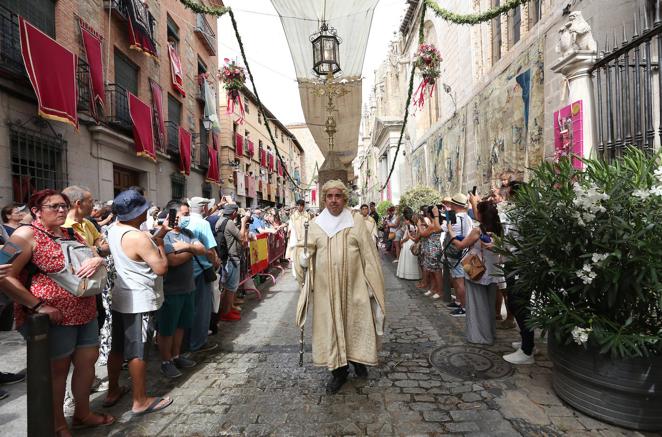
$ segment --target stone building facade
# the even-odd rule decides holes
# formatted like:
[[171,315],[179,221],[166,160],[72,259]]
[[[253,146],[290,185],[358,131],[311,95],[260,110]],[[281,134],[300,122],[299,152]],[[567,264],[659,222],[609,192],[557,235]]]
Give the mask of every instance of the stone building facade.
[[[371,100],[365,108],[363,141],[354,169],[360,175],[359,190],[363,201],[390,200],[397,204],[401,193],[416,185],[436,187],[443,195],[469,191],[475,185],[485,194],[504,171],[511,171],[522,180],[529,178],[531,168],[554,155],[554,112],[567,104],[567,84],[562,76],[551,69],[559,57],[556,48],[559,32],[565,25],[569,11],[580,11],[592,29],[593,36],[602,45],[613,38],[614,29],[633,35],[633,16],[638,12],[638,2],[634,0],[532,0],[492,21],[475,26],[455,25],[437,17],[428,8],[424,24],[424,41],[435,45],[442,52],[441,75],[432,94],[421,109],[410,108],[410,114],[392,176],[386,188],[380,192],[393,162],[403,116],[412,59],[418,47],[418,34],[422,1],[411,1],[397,37],[393,42],[381,67],[376,71]],[[500,3],[496,0],[449,0],[442,7],[461,14],[481,12]],[[414,89],[420,82],[420,75],[414,79]],[[589,105],[586,110],[595,110]]]
[[[287,125],[287,127],[297,138],[305,151],[304,162],[305,160],[305,173],[306,177],[302,182],[303,186],[308,188],[305,193],[305,200],[312,205],[318,205],[319,179],[318,172],[324,162],[325,158],[314,139],[308,127],[305,123]],[[315,195],[312,194],[315,189]]]
[[[303,191],[296,188],[286,174],[285,168],[297,185],[307,180],[305,163],[306,155],[296,136],[265,107],[266,120],[258,109],[258,101],[254,94],[246,88],[241,91],[242,100],[245,111],[243,123],[240,120],[239,107],[235,106],[234,113],[227,113],[227,98],[223,86],[219,83],[219,98],[221,134],[220,163],[223,195],[232,195],[240,206],[246,207],[291,205],[303,195]],[[284,162],[284,168],[280,171],[275,146]],[[272,143],[266,127],[267,122],[274,137],[275,145]],[[266,162],[261,161],[261,151],[265,152]],[[271,158],[273,165],[268,165]]]
[[[204,105],[201,99],[199,74],[217,70],[215,19],[189,11],[177,0],[144,0],[152,28],[158,54],[154,57],[129,47],[127,13],[119,0],[29,0],[7,0],[0,7],[3,54],[0,61],[0,204],[26,200],[29,193],[17,186],[17,178],[31,179],[29,191],[47,187],[60,188],[73,184],[89,187],[96,199],[107,201],[127,186],[138,185],[144,187],[149,200],[161,206],[171,199],[195,196],[218,196],[218,187],[205,182],[208,164],[207,147],[210,133],[203,127]],[[79,57],[78,79],[79,97],[78,107],[80,128],[77,132],[72,126],[38,117],[35,94],[27,78],[19,50],[18,15],[22,16]],[[164,141],[156,144],[157,162],[136,156],[131,123],[126,105],[128,90],[144,102],[153,106],[149,79],[159,83],[163,91],[163,106],[168,134]],[[78,16],[103,37],[102,46],[106,106],[96,119],[91,116],[85,66],[86,58],[82,46]],[[176,134],[180,125],[193,134],[190,176],[183,176],[178,170],[178,157],[168,145],[177,144]],[[172,41],[181,60],[185,98],[172,88],[168,41]],[[204,0],[205,5],[222,6],[222,1]]]

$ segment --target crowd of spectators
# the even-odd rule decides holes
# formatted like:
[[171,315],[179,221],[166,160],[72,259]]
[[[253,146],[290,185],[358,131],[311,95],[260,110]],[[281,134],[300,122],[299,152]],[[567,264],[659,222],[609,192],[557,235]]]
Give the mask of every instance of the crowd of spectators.
[[[396,274],[401,279],[418,281],[416,285],[423,295],[435,300],[444,297],[444,282],[450,283],[451,299],[446,305],[452,317],[465,318],[466,339],[470,343],[492,345],[495,341],[498,329],[511,329],[519,327],[522,341],[513,343],[514,352],[504,355],[504,359],[514,364],[534,364],[533,332],[527,328],[528,310],[530,296],[515,296],[513,291],[515,279],[504,273],[502,268],[505,260],[494,252],[495,239],[514,233],[507,214],[507,204],[523,183],[515,180],[511,173],[504,173],[500,179],[500,186],[494,188],[486,196],[480,196],[474,191],[467,193],[458,193],[446,198],[438,205],[427,205],[414,212],[409,208],[390,207],[381,221],[378,216],[374,219],[380,230],[380,244],[383,250],[392,254],[394,263],[398,264]],[[469,259],[480,259],[484,269],[483,275],[472,277],[466,265]]]
[[[106,364],[108,376],[104,407],[114,406],[126,393],[132,393],[132,414],[144,414],[164,409],[174,401],[168,397],[150,396],[147,392],[147,355],[151,341],[158,345],[161,373],[168,378],[177,378],[196,365],[196,355],[219,347],[211,338],[218,330],[218,323],[241,321],[242,279],[246,281],[247,288],[254,287],[250,278],[240,278],[246,270],[248,242],[259,233],[288,232],[289,208],[242,209],[227,196],[216,202],[212,199],[193,197],[185,201],[173,200],[160,208],[150,203],[141,187],[133,187],[121,192],[110,202],[95,202],[90,189],[72,185],[61,191],[46,189],[33,194],[27,205],[11,204],[2,209],[0,244],[18,248],[18,256],[9,263],[0,263],[0,310],[5,328],[13,326],[25,336],[27,315],[38,313],[50,318],[49,343],[53,391],[54,424],[57,435],[70,435],[70,427],[111,425],[116,420],[112,415],[91,411],[89,399],[92,387],[101,383],[95,375],[95,364]],[[79,296],[67,286],[66,275],[78,278],[103,278],[102,292]],[[64,243],[74,243],[89,249],[89,255],[75,273],[67,272],[72,264]],[[0,372],[0,384],[21,382],[25,375]],[[70,397],[74,410],[71,425],[65,419],[63,405]],[[131,388],[120,384],[122,369],[128,369]],[[67,390],[67,379],[72,365],[71,389]],[[0,399],[8,395],[0,390]]]

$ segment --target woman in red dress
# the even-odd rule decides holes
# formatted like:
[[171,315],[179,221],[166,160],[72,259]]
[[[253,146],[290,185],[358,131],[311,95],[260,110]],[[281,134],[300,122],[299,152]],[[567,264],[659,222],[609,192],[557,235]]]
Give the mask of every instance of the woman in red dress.
[[[28,313],[46,314],[50,317],[49,340],[53,393],[53,407],[56,435],[66,436],[70,435],[63,409],[66,381],[70,365],[74,365],[71,387],[75,403],[73,422],[74,428],[79,427],[110,425],[116,420],[111,416],[92,412],[89,405],[89,398],[95,372],[94,366],[98,356],[98,335],[95,297],[75,297],[52,280],[47,274],[60,271],[64,266],[64,256],[58,243],[52,238],[68,238],[67,231],[63,227],[70,205],[69,199],[58,191],[46,189],[33,194],[29,203],[30,212],[34,218],[33,225],[18,227],[9,240],[21,247],[22,252],[12,264],[11,272],[7,277],[0,279],[0,286],[16,303],[16,325],[18,330],[26,334],[24,323]],[[81,277],[91,277],[104,261],[101,257],[95,257],[86,261],[76,274]],[[37,272],[33,274],[28,288],[26,288],[28,262],[37,267]]]

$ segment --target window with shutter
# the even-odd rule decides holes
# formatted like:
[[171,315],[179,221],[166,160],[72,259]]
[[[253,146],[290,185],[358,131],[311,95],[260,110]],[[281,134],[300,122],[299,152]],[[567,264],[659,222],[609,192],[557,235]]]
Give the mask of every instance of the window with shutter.
[[125,90],[137,95],[138,95],[138,73],[139,67],[137,66],[125,56],[122,52],[115,50],[114,56],[115,76],[115,83],[120,86]]
[[55,38],[55,1],[51,0],[2,0],[2,5],[16,14],[22,16],[31,23],[50,36]]
[[181,117],[182,105],[180,101],[172,95],[168,93],[168,121],[172,122],[179,126],[181,123]]

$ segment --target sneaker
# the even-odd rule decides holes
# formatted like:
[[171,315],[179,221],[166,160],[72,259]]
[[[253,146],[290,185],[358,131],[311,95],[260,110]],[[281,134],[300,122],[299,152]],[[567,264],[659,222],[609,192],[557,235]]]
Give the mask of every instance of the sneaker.
[[451,312],[450,315],[454,317],[465,317],[466,315],[466,310],[460,307]]
[[177,368],[182,369],[186,369],[194,367],[197,363],[194,361],[190,359],[180,355],[180,356],[173,358],[172,362]]
[[165,361],[167,362],[162,362],[160,368],[162,374],[168,378],[173,379],[180,377],[182,374],[177,368],[173,362],[174,361]]
[[510,354],[504,355],[503,358],[506,361],[512,364],[519,365],[528,365],[536,363],[533,355],[526,355],[520,348],[518,350]]
[[0,400],[7,398],[9,396],[9,392],[8,392],[4,390],[0,389]]
[[217,347],[218,349],[218,344],[216,343],[210,343],[208,342],[206,343],[194,352],[208,352],[216,349]]
[[457,303],[454,301],[446,305],[447,308],[454,309],[461,308],[461,306]]
[[393,263],[397,263],[400,261],[397,259],[395,259],[391,262]]
[[3,384],[8,385],[17,383],[21,382],[25,380],[25,375],[23,374],[8,373],[0,372],[0,384]]
[[432,299],[436,300],[442,297],[440,295],[435,293],[435,294],[432,295]]
[[237,313],[231,311],[227,314],[219,316],[221,321],[232,322],[241,320],[241,316]]
[[429,296],[433,294],[434,293],[430,290],[429,290],[423,294],[425,295],[423,296]]
[[[517,341],[519,342],[512,342],[511,345],[515,350],[521,349],[521,342]],[[532,355],[535,355],[537,352],[537,348],[534,346],[532,350]]]

